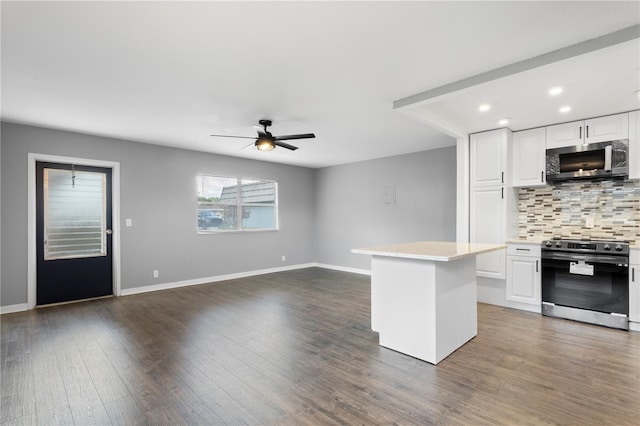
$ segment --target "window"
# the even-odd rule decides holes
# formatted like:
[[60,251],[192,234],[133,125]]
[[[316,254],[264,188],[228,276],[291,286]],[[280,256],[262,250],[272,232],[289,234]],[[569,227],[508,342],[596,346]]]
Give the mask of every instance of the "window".
[[106,236],[105,232],[106,212],[106,178],[104,173],[99,173],[84,171],[61,170],[48,168],[44,168],[43,173],[44,208],[45,260],[67,259],[102,256],[106,256]]
[[277,183],[272,181],[266,181],[204,175],[198,175],[197,180],[198,201],[197,222],[198,233],[209,233],[235,231],[277,230],[278,226],[277,215]]

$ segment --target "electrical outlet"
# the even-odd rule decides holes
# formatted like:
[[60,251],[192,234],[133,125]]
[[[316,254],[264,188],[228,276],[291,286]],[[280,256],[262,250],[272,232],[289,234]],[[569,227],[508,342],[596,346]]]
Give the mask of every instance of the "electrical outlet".
[[125,221],[125,226],[128,227],[132,227],[132,219],[130,218],[126,218]]
[[153,277],[155,278],[159,278],[159,270],[154,270],[153,273]]
[[285,255],[282,255],[282,262],[285,262],[286,260],[286,259]]

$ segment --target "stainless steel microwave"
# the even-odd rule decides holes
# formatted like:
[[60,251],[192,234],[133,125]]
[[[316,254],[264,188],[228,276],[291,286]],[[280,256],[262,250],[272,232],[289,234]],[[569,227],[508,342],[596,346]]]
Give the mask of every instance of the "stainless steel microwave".
[[626,178],[628,174],[628,139],[572,146],[546,150],[546,177],[548,182],[579,179],[620,178]]

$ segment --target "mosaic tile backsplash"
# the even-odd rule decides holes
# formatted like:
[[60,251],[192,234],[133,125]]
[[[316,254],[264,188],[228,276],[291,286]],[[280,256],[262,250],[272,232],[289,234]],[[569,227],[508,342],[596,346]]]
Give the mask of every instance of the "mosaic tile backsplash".
[[[551,238],[555,237],[577,239],[585,238],[600,239],[625,240],[640,245],[640,182],[606,181],[585,181],[583,182],[564,182],[551,186],[523,188],[518,189],[518,239]],[[587,221],[593,219],[593,227],[587,227]]]

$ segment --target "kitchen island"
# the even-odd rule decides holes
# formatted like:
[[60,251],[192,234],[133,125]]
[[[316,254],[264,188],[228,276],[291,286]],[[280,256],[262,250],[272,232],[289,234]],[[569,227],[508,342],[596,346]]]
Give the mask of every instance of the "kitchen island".
[[352,253],[372,255],[371,300],[371,329],[379,333],[380,345],[431,363],[436,364],[477,335],[476,255],[506,248],[506,245],[425,241],[370,248],[352,249]]

